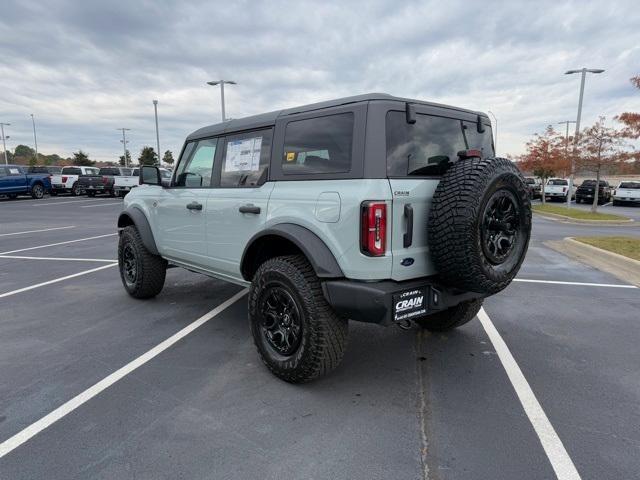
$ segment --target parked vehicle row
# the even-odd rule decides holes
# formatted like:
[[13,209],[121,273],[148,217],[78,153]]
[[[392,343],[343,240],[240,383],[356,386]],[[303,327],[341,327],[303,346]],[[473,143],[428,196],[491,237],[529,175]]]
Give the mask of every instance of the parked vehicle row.
[[82,166],[67,166],[62,168],[60,174],[56,174],[51,177],[51,195],[55,196],[61,193],[70,193],[75,196],[81,195],[82,191],[78,183],[79,179],[84,175],[94,175],[99,172],[99,168]]
[[[598,187],[598,204],[603,204],[612,202],[614,206],[627,205],[640,203],[640,181],[624,181],[619,184],[617,188],[613,189],[607,180],[600,180]],[[525,183],[528,188],[530,199],[541,199],[543,190],[546,201],[556,201],[566,202],[569,188],[569,183],[568,179],[560,178],[549,178],[544,185],[544,189],[540,179],[535,177],[525,177]],[[571,193],[571,198],[575,199],[576,203],[592,203],[594,198],[596,185],[596,180],[592,179],[586,179],[577,188],[573,187]]]

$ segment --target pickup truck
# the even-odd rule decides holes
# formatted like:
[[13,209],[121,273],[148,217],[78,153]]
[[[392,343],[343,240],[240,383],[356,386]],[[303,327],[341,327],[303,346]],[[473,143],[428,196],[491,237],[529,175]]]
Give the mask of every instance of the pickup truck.
[[[584,180],[582,184],[578,188],[576,192],[576,203],[584,202],[587,203],[593,202],[595,191],[596,180]],[[612,194],[610,186],[607,181],[600,180],[598,190],[598,204],[608,203],[611,199]]]
[[131,176],[132,168],[120,167],[102,167],[97,173],[81,177],[78,182],[79,188],[89,196],[92,197],[99,193],[105,193],[111,196],[115,195],[114,185],[115,183],[115,178],[122,176]]
[[640,203],[640,181],[626,181],[620,183],[613,193],[613,206],[617,206],[625,204],[629,204]]
[[529,191],[530,199],[536,199],[541,197],[541,183],[540,179],[533,177],[524,177],[525,183]]
[[78,182],[81,177],[85,175],[94,175],[99,172],[99,168],[83,166],[65,166],[60,173],[52,176],[51,179],[51,195],[55,196],[59,193],[64,193],[68,192],[75,196],[81,195],[82,191],[79,187]]
[[24,167],[17,165],[0,166],[0,195],[5,195],[12,199],[17,197],[20,194],[29,194],[35,199],[39,199],[43,197],[46,191],[50,191],[51,185],[49,178],[49,174],[29,174],[25,173]]
[[[545,186],[544,191],[545,200],[549,201],[552,200],[558,200],[566,202],[567,198],[568,186],[568,180],[560,178],[550,178],[547,182]],[[574,198],[575,194],[575,189],[571,193],[571,198]]]
[[[119,176],[115,177],[114,187],[114,191],[116,195],[124,197],[132,188],[139,186],[139,168],[134,168],[131,176]],[[170,181],[172,174],[170,170],[163,168],[158,168],[161,176],[161,181],[163,185],[168,185]]]

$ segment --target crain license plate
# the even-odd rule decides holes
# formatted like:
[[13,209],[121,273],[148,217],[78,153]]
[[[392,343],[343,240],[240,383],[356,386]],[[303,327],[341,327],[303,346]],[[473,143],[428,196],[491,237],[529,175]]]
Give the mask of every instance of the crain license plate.
[[393,314],[395,322],[406,320],[427,314],[427,287],[424,288],[417,288],[393,295]]

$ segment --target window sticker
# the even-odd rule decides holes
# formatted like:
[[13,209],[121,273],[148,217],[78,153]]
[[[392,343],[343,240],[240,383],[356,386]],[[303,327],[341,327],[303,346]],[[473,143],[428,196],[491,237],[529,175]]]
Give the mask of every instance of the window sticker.
[[229,141],[227,145],[224,168],[224,172],[253,171],[260,171],[260,154],[261,152],[262,136],[245,139]]
[[20,173],[19,169],[15,168],[9,168],[10,175],[11,174],[20,174]]
[[286,155],[286,160],[287,162],[291,162],[295,161],[295,152],[287,152]]

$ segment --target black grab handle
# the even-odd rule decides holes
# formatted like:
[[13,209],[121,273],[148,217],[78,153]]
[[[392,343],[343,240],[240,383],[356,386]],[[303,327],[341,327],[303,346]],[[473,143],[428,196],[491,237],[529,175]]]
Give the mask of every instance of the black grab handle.
[[252,205],[244,205],[239,207],[239,212],[243,213],[260,214],[261,210],[260,207],[259,207]]
[[403,247],[407,248],[412,245],[413,231],[413,209],[411,204],[404,204],[404,215],[406,219],[407,224],[406,228],[406,232],[403,237]]

